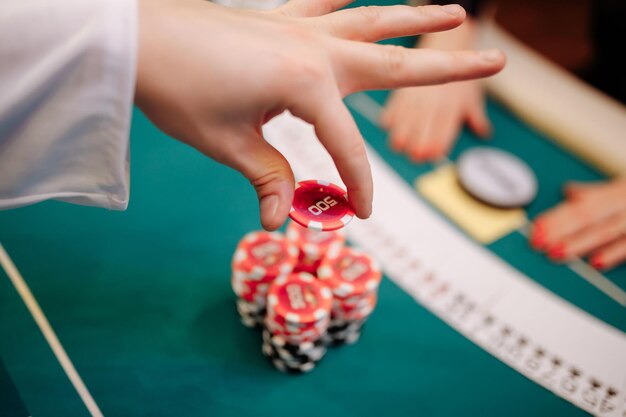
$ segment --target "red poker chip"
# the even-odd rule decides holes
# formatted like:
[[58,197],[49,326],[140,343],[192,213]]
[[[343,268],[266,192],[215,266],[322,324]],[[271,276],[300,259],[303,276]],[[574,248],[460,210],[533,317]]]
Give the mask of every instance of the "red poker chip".
[[277,330],[266,325],[266,329],[274,336],[279,336],[285,339],[288,343],[297,344],[308,342],[314,342],[322,338],[326,331],[321,333],[317,332],[309,331],[303,334],[295,334],[287,333]]
[[308,273],[300,272],[276,279],[269,288],[267,301],[268,305],[268,315],[282,318],[286,321],[294,324],[315,323],[329,316],[332,302],[332,291],[327,287]]
[[321,337],[326,332],[330,322],[330,315],[324,319],[314,324],[309,325],[305,325],[302,327],[287,322],[269,314],[266,314],[264,320],[265,327],[269,330],[275,333],[287,336],[302,337]]
[[293,271],[295,273],[301,272],[305,272],[310,274],[316,276],[318,268],[321,262],[320,260],[312,261],[305,259],[301,256],[298,260],[298,262]]
[[292,322],[287,320],[283,317],[277,316],[273,310],[267,313],[267,318],[274,324],[282,329],[295,332],[308,329],[322,329],[326,326],[329,319],[329,315],[325,316],[319,320],[314,322],[302,323]]
[[373,259],[366,254],[362,252],[349,247],[343,247],[341,249],[330,251],[320,265],[317,272],[317,277],[323,282],[330,287],[333,293],[336,297],[343,298],[351,297],[357,295],[376,291],[380,283],[382,276],[379,266]]
[[255,303],[263,306],[267,303],[265,301],[269,287],[272,282],[264,282],[247,279],[245,275],[238,271],[233,271],[231,278],[231,285],[234,293],[240,298],[246,301]]
[[265,324],[268,329],[276,333],[288,336],[318,337],[321,337],[326,331],[330,322],[330,316],[319,322],[312,325],[308,325],[304,327],[300,327],[293,324],[287,323],[269,315],[266,315],[265,320]]
[[233,256],[232,265],[232,270],[246,275],[247,279],[253,281],[268,282],[280,276],[284,276],[288,274],[292,271],[296,264],[299,253],[297,246],[283,235],[277,232],[267,232],[261,231],[248,233],[240,241]]
[[338,186],[331,183],[319,180],[308,180],[299,182],[296,186],[293,202],[289,215],[292,220],[304,227],[315,230],[322,231],[331,231],[339,229],[348,224],[354,216],[354,212],[349,203],[346,192]]
[[376,306],[377,302],[377,293],[370,293],[363,298],[361,303],[357,306],[346,306],[339,303],[333,303],[332,314],[333,319],[352,320],[359,320],[367,317],[372,313]]
[[331,231],[319,231],[303,227],[292,220],[288,225],[286,231],[286,236],[297,245],[300,251],[299,263],[307,263],[311,264],[315,262],[319,262],[331,248],[343,247],[346,239],[345,233],[342,229]]
[[371,304],[372,296],[375,301],[376,297],[376,292],[362,294],[358,302],[344,303],[342,298],[335,297],[333,300],[332,307],[332,311],[338,311],[346,312],[353,311],[366,308],[367,306]]

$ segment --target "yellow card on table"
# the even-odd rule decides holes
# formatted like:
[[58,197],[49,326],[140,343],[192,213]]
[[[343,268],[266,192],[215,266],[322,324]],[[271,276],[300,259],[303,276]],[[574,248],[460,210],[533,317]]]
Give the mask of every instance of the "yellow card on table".
[[527,219],[525,211],[521,209],[506,209],[496,208],[485,204],[475,199],[462,188],[457,179],[456,170],[453,164],[448,164],[438,168],[432,172],[421,176],[415,182],[416,189],[429,201],[472,237],[483,244],[489,244],[508,234],[526,223]]

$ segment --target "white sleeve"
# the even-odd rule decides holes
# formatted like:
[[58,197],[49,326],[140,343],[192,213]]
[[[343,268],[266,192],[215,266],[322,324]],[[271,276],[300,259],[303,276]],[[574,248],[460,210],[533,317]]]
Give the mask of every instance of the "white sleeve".
[[129,133],[135,84],[137,45],[137,0],[17,0],[0,2],[0,208],[11,208],[51,199],[121,210],[127,208],[129,193]]

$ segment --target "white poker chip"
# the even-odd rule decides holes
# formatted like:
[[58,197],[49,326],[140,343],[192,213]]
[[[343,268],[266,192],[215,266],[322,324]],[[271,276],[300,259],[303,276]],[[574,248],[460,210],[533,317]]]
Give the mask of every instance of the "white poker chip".
[[538,188],[536,176],[530,167],[519,158],[507,152],[493,148],[479,147],[464,152],[457,161],[457,173],[460,184],[466,191],[480,201],[493,206],[504,208],[522,207],[533,201],[537,194]]

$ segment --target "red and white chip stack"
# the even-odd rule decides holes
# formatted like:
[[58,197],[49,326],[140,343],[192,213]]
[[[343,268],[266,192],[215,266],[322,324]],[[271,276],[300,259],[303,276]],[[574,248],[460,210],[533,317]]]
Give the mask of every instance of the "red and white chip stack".
[[325,338],[330,320],[332,300],[332,293],[330,289],[310,274],[303,272],[289,274],[287,277],[276,279],[271,285],[268,293],[262,351],[272,362],[277,369],[289,373],[302,373],[311,371],[326,353]]
[[249,233],[239,242],[232,261],[232,286],[237,297],[237,309],[244,326],[263,329],[263,340],[262,351],[277,369],[289,373],[302,373],[311,371],[324,356],[328,347],[355,343],[360,337],[363,326],[376,306],[378,288],[382,277],[380,269],[374,260],[364,253],[345,245],[345,233],[341,230],[319,231],[303,227],[293,221],[287,226],[286,236],[280,233],[259,231]]
[[292,221],[288,225],[286,231],[287,238],[296,244],[299,250],[298,262],[294,271],[298,272],[302,271],[317,275],[317,270],[321,262],[329,251],[342,248],[345,244],[346,238],[343,229],[331,231],[318,231],[300,226],[300,225]]
[[260,231],[249,233],[242,238],[235,251],[232,261],[232,271],[231,282],[233,290],[237,296],[237,309],[244,325],[253,328],[262,324],[265,317],[267,292],[271,283],[276,279],[286,276],[292,272],[297,263],[299,250],[294,243],[289,240],[281,233]]
[[333,345],[354,344],[360,337],[363,326],[376,306],[378,289],[382,278],[381,270],[376,262],[365,253],[349,247],[342,248],[334,248],[326,254],[319,267],[317,275],[318,279],[329,287],[333,294],[331,323],[328,329],[328,342]]

